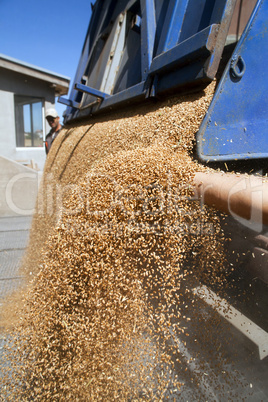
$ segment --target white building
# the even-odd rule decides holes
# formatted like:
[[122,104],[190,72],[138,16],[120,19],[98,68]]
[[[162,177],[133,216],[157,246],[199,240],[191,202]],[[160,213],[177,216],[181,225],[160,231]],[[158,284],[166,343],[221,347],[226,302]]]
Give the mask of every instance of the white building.
[[45,110],[55,105],[55,97],[68,94],[70,78],[55,73],[0,54],[0,156],[7,158],[25,165],[36,167],[37,164],[39,170],[43,170],[46,157],[43,140],[50,129],[45,118]]

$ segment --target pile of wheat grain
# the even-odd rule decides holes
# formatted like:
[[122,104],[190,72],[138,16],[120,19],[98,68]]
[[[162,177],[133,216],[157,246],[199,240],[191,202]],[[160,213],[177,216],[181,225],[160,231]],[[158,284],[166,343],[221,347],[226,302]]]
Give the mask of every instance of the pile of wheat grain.
[[23,301],[17,307],[17,319],[11,331],[4,368],[3,387],[7,399],[30,400],[110,401],[145,400],[161,400],[175,392],[179,392],[180,380],[173,369],[180,359],[178,349],[172,340],[172,333],[185,332],[180,321],[187,277],[198,279],[208,276],[221,282],[221,271],[224,265],[223,241],[218,214],[201,206],[193,197],[192,179],[196,171],[206,169],[193,160],[191,153],[196,133],[213,95],[214,82],[204,92],[170,100],[166,102],[137,107],[133,110],[91,119],[87,122],[65,128],[55,141],[48,157],[31,232],[31,237],[23,269],[24,274],[27,278],[27,287],[23,289]]

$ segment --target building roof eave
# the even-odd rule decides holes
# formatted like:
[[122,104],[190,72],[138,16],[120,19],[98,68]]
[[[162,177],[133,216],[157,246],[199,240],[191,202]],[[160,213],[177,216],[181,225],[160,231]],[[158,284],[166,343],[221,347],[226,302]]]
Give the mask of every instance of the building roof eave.
[[51,87],[55,88],[56,96],[64,95],[68,93],[70,82],[70,78],[38,67],[27,63],[22,62],[16,59],[11,58],[0,53],[0,67],[5,69],[29,76],[45,81],[49,83]]

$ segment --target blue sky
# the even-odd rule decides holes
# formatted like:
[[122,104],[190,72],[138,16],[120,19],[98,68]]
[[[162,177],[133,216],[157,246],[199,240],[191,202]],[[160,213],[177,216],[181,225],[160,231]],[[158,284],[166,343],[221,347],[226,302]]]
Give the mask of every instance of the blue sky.
[[[71,84],[74,77],[80,56],[91,15],[91,0],[19,0],[0,0],[0,52],[6,55],[71,78]],[[55,104],[60,116],[66,107],[58,103]]]

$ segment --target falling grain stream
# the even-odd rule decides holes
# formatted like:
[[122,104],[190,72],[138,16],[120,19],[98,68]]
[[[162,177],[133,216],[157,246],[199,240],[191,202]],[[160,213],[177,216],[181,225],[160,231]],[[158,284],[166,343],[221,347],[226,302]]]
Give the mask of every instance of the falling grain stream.
[[[200,309],[195,309],[195,299],[190,289],[202,280],[225,286],[224,273],[226,266],[224,251],[225,239],[221,228],[220,215],[211,208],[200,206],[193,193],[193,177],[197,171],[209,171],[192,157],[196,133],[213,96],[215,82],[204,91],[156,104],[152,103],[104,116],[94,117],[65,128],[55,141],[47,159],[32,226],[30,240],[22,269],[27,284],[12,297],[15,313],[7,329],[6,359],[3,364],[2,390],[5,400],[80,401],[180,400],[180,396],[187,384],[195,384],[198,400],[216,400],[206,381],[200,379],[207,370],[207,361],[198,366],[193,354],[187,346],[187,338],[191,344],[187,323],[200,314]],[[208,319],[205,326],[196,328],[204,344],[215,341],[210,336],[211,329],[221,325],[215,314]],[[222,373],[221,361],[217,361],[214,373]]]

